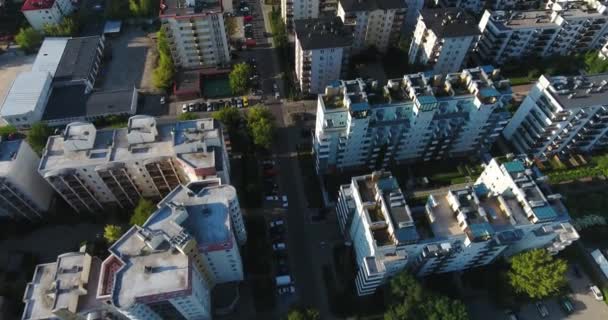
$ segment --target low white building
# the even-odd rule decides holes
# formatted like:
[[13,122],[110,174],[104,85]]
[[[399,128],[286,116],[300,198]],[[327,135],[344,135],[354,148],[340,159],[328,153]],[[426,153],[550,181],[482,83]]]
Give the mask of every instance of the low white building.
[[[529,167],[519,160],[502,163],[493,158],[473,186],[434,193],[428,199],[424,208],[410,209],[395,178],[384,172],[375,172],[369,175],[353,177],[351,184],[341,186],[336,210],[341,231],[353,247],[359,267],[356,283],[358,295],[370,295],[393,275],[406,268],[418,276],[463,270],[489,264],[502,256],[510,256],[526,250],[544,248],[553,254],[558,252],[578,239],[579,235],[569,222],[570,218],[558,194],[548,194],[539,187],[544,179],[537,169]],[[424,213],[412,215],[413,210]]]
[[75,10],[71,0],[25,0],[21,8],[21,11],[28,21],[31,26],[38,31],[42,31],[45,25],[48,24],[52,25],[59,24],[65,16],[69,15]]
[[343,22],[345,26],[353,30],[353,38],[352,51],[353,53],[367,48],[373,46],[381,52],[385,52],[391,46],[397,46],[401,36],[406,14],[406,4],[401,0],[370,0],[366,1],[350,0],[339,0],[337,14]]
[[287,28],[293,28],[293,24],[294,20],[309,19],[319,18],[320,0],[281,0],[280,6],[281,10],[281,16]]
[[541,76],[524,100],[503,132],[504,137],[512,143],[519,152],[540,159],[546,159],[556,155],[562,156],[572,153],[587,153],[608,147],[608,108],[605,103],[608,99],[608,73],[599,75],[570,77],[560,76],[553,77]]
[[173,0],[161,0],[160,15],[161,27],[165,30],[173,61],[175,66],[190,69],[213,67],[228,67],[230,62],[230,51],[224,19],[224,11],[221,1]]
[[179,185],[215,177],[220,178],[222,183],[229,184],[229,163],[222,132],[217,123],[212,119],[202,119],[157,125],[155,118],[139,115],[129,118],[128,128],[97,130],[93,124],[79,122],[69,124],[61,135],[51,136],[48,140],[38,168],[39,172],[76,211],[97,211],[115,206],[122,207],[134,207],[141,197],[155,199],[163,198]]
[[469,54],[474,48],[477,42],[480,33],[477,27],[475,19],[465,11],[453,9],[422,9],[419,14],[417,23],[410,46],[409,53],[409,63],[425,65],[431,68],[436,73],[443,73],[456,72],[462,68]]
[[319,95],[313,145],[318,173],[328,173],[356,168],[373,169],[385,168],[394,163],[404,163],[467,156],[488,150],[507,123],[510,115],[504,108],[511,99],[512,94],[509,82],[500,77],[499,70],[489,67],[481,68],[477,67],[445,75],[438,74],[430,78],[424,73],[406,75],[399,79],[390,79],[387,84],[359,79],[339,82],[326,88],[325,94]]
[[328,18],[295,20],[295,71],[301,92],[314,94],[322,92],[327,85],[334,81],[340,79],[348,64],[349,54],[352,43],[352,35],[339,18]]
[[16,128],[25,129],[29,128],[32,124],[41,120],[43,115],[52,90],[52,78],[48,72],[29,71],[20,73],[13,82],[0,109],[0,116],[5,123],[15,126]]
[[482,34],[476,50],[480,58],[486,61],[501,64],[513,59],[517,60],[530,56],[544,57],[554,55],[569,55],[574,53],[600,49],[608,41],[608,20],[606,7],[601,1],[591,0],[589,1],[575,1],[554,3],[552,10],[501,11],[485,11],[479,23],[479,29]]
[[18,220],[38,220],[44,217],[45,213],[49,210],[53,197],[53,190],[38,173],[36,169],[40,160],[38,156],[24,140],[3,140],[0,137],[0,217],[8,218]]

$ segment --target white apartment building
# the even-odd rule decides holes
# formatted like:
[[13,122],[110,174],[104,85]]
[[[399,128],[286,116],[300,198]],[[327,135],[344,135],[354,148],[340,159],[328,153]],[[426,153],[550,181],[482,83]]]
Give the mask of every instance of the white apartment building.
[[462,68],[467,58],[470,51],[474,48],[479,37],[479,32],[474,17],[462,10],[439,8],[441,9],[422,9],[420,13],[410,46],[409,53],[409,63],[426,65],[432,68],[435,73],[443,73],[456,72]]
[[294,20],[309,19],[319,18],[320,0],[281,0],[280,6],[281,10],[281,16],[285,24],[289,28],[293,28],[293,24]]
[[69,124],[61,135],[51,136],[48,140],[39,165],[38,171],[51,185],[77,212],[86,211],[95,211],[116,206],[121,207],[134,207],[141,197],[159,199],[164,197],[180,184],[217,177],[222,183],[229,184],[229,163],[222,131],[214,120],[209,118],[158,125],[153,117],[137,115],[129,119],[127,128],[96,130],[94,124],[79,122]]
[[608,59],[608,42],[606,42],[601,48],[598,53],[598,55],[601,59],[605,60]]
[[507,123],[510,115],[503,107],[511,100],[512,92],[508,81],[501,78],[497,69],[478,67],[451,74],[428,77],[423,73],[406,75],[401,79],[392,79],[384,86],[375,81],[364,81],[360,79],[339,82],[326,88],[325,94],[319,94],[313,146],[318,174],[353,168],[371,169],[387,167],[392,164],[440,159],[475,154],[489,148]]
[[244,244],[246,236],[235,189],[229,185],[220,185],[219,178],[191,183],[186,186],[179,186],[158,204],[159,209],[153,213],[143,227],[135,226],[122,236],[109,250],[113,254],[103,262],[97,295],[100,301],[108,301],[120,312],[130,319],[211,319],[211,291],[216,284],[243,280],[243,269],[238,244]]
[[71,0],[25,0],[20,10],[33,28],[39,31],[43,31],[44,25],[49,24],[53,25],[58,24],[62,21],[64,17],[70,14],[75,10]]
[[401,36],[406,14],[406,3],[402,0],[370,0],[366,1],[352,0],[339,0],[337,12],[337,16],[341,19],[345,26],[352,29],[353,39],[352,48],[352,52],[360,51],[374,45],[381,52],[385,52],[391,46],[396,46]]
[[560,156],[572,153],[585,153],[604,148],[608,145],[608,108],[605,103],[608,99],[608,73],[599,75],[567,77],[562,76],[550,77],[542,75],[528,94],[503,132],[504,137],[512,143],[519,152],[540,159],[546,159],[556,155]]
[[[479,14],[487,9],[496,10],[515,10],[534,9],[538,9],[539,2],[534,0],[434,0],[435,4],[443,8],[456,8],[462,10],[467,10]],[[553,0],[549,0],[548,2],[554,1]]]
[[[502,256],[509,256],[529,249],[544,248],[553,253],[557,253],[579,238],[578,232],[570,225],[567,210],[561,202],[559,194],[549,194],[541,186],[544,179],[536,168],[529,168],[521,159],[500,163],[493,158],[473,186],[436,193],[429,196],[424,208],[410,209],[394,177],[385,172],[375,172],[369,175],[353,177],[351,184],[340,186],[337,210],[340,227],[346,239],[352,243],[359,266],[356,284],[359,296],[371,294],[394,274],[406,268],[418,276],[457,271],[489,264]],[[411,214],[414,210],[423,214]]]
[[224,22],[222,4],[220,0],[161,0],[160,20],[167,36],[175,66],[191,69],[198,68],[225,66],[229,66],[230,58],[228,36]]
[[295,22],[295,71],[301,91],[304,93],[316,94],[322,92],[327,85],[339,79],[345,70],[348,63],[350,48],[352,44],[352,36],[338,17],[328,18],[297,20]]
[[24,309],[21,319],[26,320],[86,319],[115,319],[120,320],[125,319],[114,308],[97,300],[96,296],[101,266],[102,262],[99,258],[91,256],[84,252],[74,252],[59,255],[56,261],[37,265],[31,282],[27,284],[23,297]]
[[53,190],[44,180],[39,174],[36,169],[40,160],[38,156],[24,140],[3,140],[0,137],[0,217],[18,220],[37,220],[43,218],[45,213],[49,210],[53,197]]
[[483,33],[476,50],[481,59],[501,64],[513,59],[519,59],[529,56],[537,56],[566,55],[594,49],[600,49],[606,42],[608,38],[608,19],[605,5],[595,0],[591,0],[587,2],[582,1],[559,3],[554,4],[552,10],[535,10],[510,12],[498,11],[485,11],[479,23],[479,30]]

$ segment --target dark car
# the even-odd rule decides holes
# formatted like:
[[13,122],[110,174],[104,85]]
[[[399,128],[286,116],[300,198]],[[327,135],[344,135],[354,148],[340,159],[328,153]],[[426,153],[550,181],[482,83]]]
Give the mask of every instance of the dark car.
[[559,299],[559,304],[560,306],[566,314],[572,314],[574,311],[574,307],[572,302],[569,297],[565,296],[564,296]]

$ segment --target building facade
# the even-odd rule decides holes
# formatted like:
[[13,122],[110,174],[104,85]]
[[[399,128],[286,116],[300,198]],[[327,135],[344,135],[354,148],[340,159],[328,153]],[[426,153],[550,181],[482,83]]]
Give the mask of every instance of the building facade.
[[32,124],[41,120],[43,116],[46,106],[52,91],[52,79],[48,72],[43,72],[29,71],[18,74],[12,84],[5,98],[0,110],[0,117],[5,124],[13,126],[20,129],[28,129]]
[[493,158],[473,186],[462,188],[455,188],[430,195],[424,207],[422,215],[413,215],[394,177],[385,172],[375,172],[369,175],[353,177],[351,184],[341,186],[336,209],[341,230],[346,238],[353,246],[359,266],[356,285],[359,296],[371,294],[392,276],[402,270],[407,269],[418,276],[463,270],[490,264],[500,257],[509,256],[531,249],[544,248],[554,255],[580,237],[569,221],[569,216],[558,194],[549,194],[542,184],[544,179],[537,169],[530,168],[521,159],[500,163]]
[[561,76],[555,77],[542,76],[530,91],[503,132],[504,137],[512,143],[519,152],[540,159],[547,159],[556,155],[560,156],[572,153],[585,153],[604,148],[608,145],[608,108],[605,103],[608,98],[607,86],[608,82],[608,73],[599,75],[568,77]]
[[508,12],[500,11],[485,11],[479,23],[479,30],[483,33],[475,51],[482,60],[502,64],[510,60],[515,60],[530,56],[544,57],[554,55],[567,55],[590,50],[600,49],[608,40],[608,19],[605,5],[598,1],[586,1],[555,3],[552,10],[535,10]]
[[452,9],[422,9],[419,14],[408,54],[410,63],[425,65],[431,67],[435,73],[443,73],[456,72],[462,68],[469,54],[474,48],[479,37],[479,31],[477,28],[475,19],[465,11]]
[[281,0],[281,16],[287,28],[293,28],[295,20],[308,19],[313,19],[319,17],[320,4],[320,0]]
[[381,52],[385,52],[391,46],[397,46],[400,39],[406,15],[406,3],[400,0],[371,0],[367,1],[349,0],[340,0],[338,4],[337,13],[345,26],[352,29],[353,38],[352,51],[353,53],[364,49],[373,46]]
[[28,220],[33,221],[41,219],[49,209],[53,198],[53,190],[36,171],[40,158],[24,140],[3,140],[0,137],[0,217],[18,220]]
[[112,255],[105,260],[102,265],[97,298],[101,301],[107,301],[128,319],[211,319],[211,291],[216,284],[243,280],[243,269],[238,244],[245,242],[246,236],[234,187],[220,184],[219,178],[191,183],[187,186],[179,186],[159,203],[159,208],[146,222],[143,227],[135,226],[122,236],[110,249]]
[[[539,2],[532,0],[434,0],[436,5],[443,8],[456,8],[462,10],[467,10],[480,15],[485,9],[496,10],[514,10],[537,9],[539,8]],[[547,2],[551,2],[554,0],[550,0]]]
[[350,48],[352,44],[352,37],[339,18],[331,18],[295,20],[295,72],[301,92],[305,93],[314,94],[320,93],[324,90],[325,86],[338,79],[345,71],[348,64]]
[[70,14],[75,10],[71,0],[25,0],[21,8],[21,11],[32,27],[38,31],[43,31],[45,25],[48,24],[53,25],[58,24],[62,21],[64,17]]
[[401,79],[390,80],[384,86],[375,81],[365,82],[361,79],[339,82],[326,88],[326,92],[318,97],[316,122],[313,144],[318,174],[353,168],[382,168],[394,163],[424,161],[470,155],[488,149],[498,136],[508,121],[510,115],[504,108],[511,98],[511,89],[508,81],[501,78],[497,70],[489,68],[466,69],[458,73],[428,77],[423,73],[406,75]]
[[189,69],[213,67],[228,67],[230,62],[230,52],[228,42],[228,36],[225,25],[221,1],[185,0],[161,0],[160,18],[162,27],[165,31],[175,66]]
[[94,212],[113,207],[134,207],[140,198],[162,199],[180,184],[217,177],[222,183],[229,184],[229,163],[222,131],[213,119],[203,119],[158,125],[153,117],[138,115],[129,119],[127,128],[115,129],[97,130],[93,124],[80,122],[69,124],[61,135],[49,137],[38,170],[44,178],[77,212],[88,211]]

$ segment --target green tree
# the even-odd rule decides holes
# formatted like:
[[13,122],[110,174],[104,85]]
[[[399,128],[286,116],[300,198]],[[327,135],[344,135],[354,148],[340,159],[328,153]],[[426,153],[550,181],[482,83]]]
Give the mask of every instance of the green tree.
[[130,224],[135,225],[142,226],[156,209],[155,205],[151,201],[141,198],[136,206],[132,215],[130,219]]
[[467,311],[465,305],[461,301],[457,300],[453,300],[447,297],[443,296],[437,296],[431,299],[427,299],[422,308],[424,311],[425,319],[432,320],[465,320],[469,319]]
[[42,150],[46,145],[48,138],[52,133],[52,129],[46,124],[39,122],[33,124],[27,134],[27,141],[34,151],[41,155]]
[[130,14],[129,2],[124,0],[106,0],[106,6],[104,14],[107,19],[113,19],[120,20],[128,18]]
[[27,52],[30,52],[41,44],[43,37],[40,33],[31,27],[21,28],[19,32],[15,37],[15,41],[20,47],[22,49]]
[[238,127],[242,119],[242,115],[237,108],[223,108],[219,110],[212,113],[212,117],[216,120],[222,123],[228,130],[228,131],[232,131]]
[[182,113],[177,116],[177,119],[181,121],[183,121],[194,120],[198,118],[198,116],[196,114],[188,112],[184,113]]
[[246,63],[240,63],[235,65],[229,75],[229,81],[231,90],[234,95],[238,95],[245,94],[248,88],[249,83],[249,79],[251,75],[251,67]]
[[169,47],[168,41],[166,37],[166,33],[164,28],[161,28],[157,34],[157,46],[159,54],[159,61],[157,66],[153,72],[153,82],[154,86],[160,89],[168,89],[172,85],[174,76],[174,66]]
[[567,265],[564,260],[555,258],[543,249],[534,249],[514,256],[510,261],[510,269],[507,274],[511,285],[517,293],[523,293],[534,299],[540,299],[557,294],[566,283],[566,276]]
[[268,108],[261,105],[257,105],[250,108],[247,114],[247,125],[254,144],[257,146],[265,148],[269,148],[271,145],[275,128],[275,121],[274,117]]
[[45,24],[43,27],[43,31],[46,36],[53,36],[55,37],[72,36],[77,34],[79,28],[78,23],[78,19],[73,15],[65,17],[59,24]]
[[423,303],[425,293],[423,288],[415,277],[408,272],[401,272],[390,280],[389,285],[389,298],[391,302],[391,306],[388,308],[384,318],[387,320],[410,319],[414,318],[418,307]]
[[109,243],[107,244],[111,244],[117,241],[122,235],[122,227],[115,225],[114,225],[109,224],[104,227],[104,239]]
[[320,319],[320,317],[319,312],[315,309],[307,308],[309,309],[294,309],[290,311],[289,312],[287,316],[287,320],[316,320]]
[[8,125],[0,127],[0,137],[6,138],[8,136],[12,134],[15,134],[17,131],[16,127],[15,127],[11,125]]

